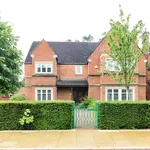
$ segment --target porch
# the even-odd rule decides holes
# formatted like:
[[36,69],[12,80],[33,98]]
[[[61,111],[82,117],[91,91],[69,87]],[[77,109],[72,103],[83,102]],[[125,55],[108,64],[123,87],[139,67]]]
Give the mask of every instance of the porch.
[[62,80],[57,80],[57,99],[66,100],[73,100],[77,103],[79,102],[80,98],[87,96],[88,96],[88,83],[87,79],[60,79]]

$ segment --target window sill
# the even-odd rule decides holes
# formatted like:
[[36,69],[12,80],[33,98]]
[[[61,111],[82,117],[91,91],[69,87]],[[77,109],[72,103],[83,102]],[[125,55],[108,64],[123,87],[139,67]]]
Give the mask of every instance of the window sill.
[[40,74],[33,74],[32,77],[56,77],[56,75],[52,74],[46,74],[48,73],[42,74],[44,73]]

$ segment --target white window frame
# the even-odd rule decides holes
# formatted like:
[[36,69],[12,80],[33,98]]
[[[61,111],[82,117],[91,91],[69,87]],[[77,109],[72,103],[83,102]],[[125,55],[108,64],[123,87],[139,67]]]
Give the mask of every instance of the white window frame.
[[[127,89],[124,87],[109,87],[105,89],[105,100],[108,101],[114,101],[114,89],[118,89],[118,101],[125,101],[123,100],[122,99],[122,89]],[[112,100],[108,100],[107,97],[108,89],[112,89]],[[129,88],[133,90],[133,100],[132,101],[136,100],[135,99],[135,88],[133,87]],[[128,95],[127,90],[126,92],[126,98]],[[127,99],[126,101],[128,101]]]
[[[83,74],[83,66],[81,65],[76,65],[75,67],[75,71],[76,75],[80,75]],[[77,67],[80,67],[80,71],[79,73]]]
[[[106,67],[105,65],[106,69],[107,70],[112,71],[116,71],[115,67],[113,65],[111,69],[108,69],[108,65],[107,62],[110,60],[117,63],[117,61],[115,61],[111,58],[107,58],[106,60]],[[111,66],[110,65],[110,67],[111,67]]]
[[40,90],[46,90],[46,100],[39,100],[42,101],[50,101],[48,100],[47,99],[47,91],[50,90],[51,90],[51,100],[53,100],[53,88],[35,88],[35,95],[36,101],[40,101],[38,100],[37,91]]
[[[53,63],[51,62],[35,62],[35,73],[38,74],[52,74],[53,72]],[[47,72],[47,65],[46,68],[46,72],[42,72],[42,65],[46,65],[44,64],[49,65],[51,65],[51,72]],[[37,65],[41,65],[41,66],[40,69],[41,67],[41,72],[37,72]]]

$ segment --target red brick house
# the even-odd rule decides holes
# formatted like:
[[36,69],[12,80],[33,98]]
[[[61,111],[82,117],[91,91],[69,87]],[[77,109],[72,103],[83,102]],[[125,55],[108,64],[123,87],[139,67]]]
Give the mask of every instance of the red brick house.
[[[96,100],[126,100],[127,94],[126,89],[115,82],[109,75],[105,74],[99,74],[105,70],[105,67],[110,70],[114,72],[116,63],[104,53],[104,50],[110,50],[108,46],[105,37],[99,42],[92,43],[82,42],[46,42],[44,39],[40,42],[33,42],[27,55],[24,65],[24,69],[25,81],[26,87],[21,89],[20,93],[25,95],[27,99],[40,101],[43,100],[58,100],[56,99],[65,100],[73,100],[77,102],[82,97],[86,95],[95,99]],[[130,94],[130,99],[137,100],[146,100],[146,70],[145,57],[143,56],[139,62],[136,68],[135,73],[135,82],[131,85]],[[100,64],[105,64],[103,66]],[[111,63],[111,66],[108,65]]]
[[[148,66],[147,71],[146,75],[147,73],[146,79],[147,83],[146,92],[146,99],[149,100],[150,100],[150,66]],[[150,50],[146,56],[147,60],[148,63],[150,63]]]

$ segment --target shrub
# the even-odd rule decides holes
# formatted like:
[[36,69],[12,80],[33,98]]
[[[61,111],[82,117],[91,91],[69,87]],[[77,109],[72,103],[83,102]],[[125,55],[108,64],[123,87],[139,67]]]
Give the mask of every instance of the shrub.
[[99,128],[104,129],[138,129],[149,128],[150,126],[150,103],[148,102],[100,102],[99,109],[99,115],[98,113],[99,119]]
[[93,99],[89,97],[84,97],[81,103],[81,105],[80,103],[78,107],[81,108],[90,108],[95,107],[96,101]]
[[57,130],[66,129],[72,129],[73,127],[73,103],[74,105],[73,101],[57,101],[37,102],[30,102],[26,101],[20,102],[13,102],[9,101],[11,102],[0,102],[0,130],[20,130],[25,128],[19,123],[19,119],[22,118],[22,114],[24,113],[26,109],[30,109],[32,117],[33,115],[34,117],[34,121],[30,125],[30,129],[37,130],[46,130],[59,129]]
[[25,96],[21,94],[17,94],[13,95],[10,99],[12,101],[22,101],[26,100]]
[[25,128],[23,129],[30,129],[29,123],[30,125],[34,120],[34,116],[29,113],[31,113],[30,109],[26,109],[24,112],[24,113],[22,117],[22,118],[19,119],[19,123]]

